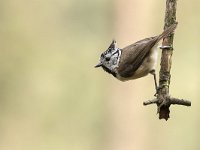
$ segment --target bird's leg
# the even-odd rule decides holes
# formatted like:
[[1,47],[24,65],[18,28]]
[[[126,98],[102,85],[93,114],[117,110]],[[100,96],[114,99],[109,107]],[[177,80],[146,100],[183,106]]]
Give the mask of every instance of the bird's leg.
[[154,80],[156,92],[154,95],[155,97],[158,93],[158,87],[157,83],[155,70],[153,70],[149,72],[154,76]]

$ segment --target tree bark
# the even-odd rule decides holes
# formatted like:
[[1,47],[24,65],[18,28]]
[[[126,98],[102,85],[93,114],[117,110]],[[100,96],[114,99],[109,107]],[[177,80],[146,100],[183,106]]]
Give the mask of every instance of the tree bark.
[[[170,112],[169,108],[171,104],[176,104],[180,105],[191,106],[191,102],[186,100],[174,98],[170,97],[169,92],[169,88],[171,75],[170,72],[172,64],[172,60],[173,48],[173,44],[174,34],[172,34],[167,37],[163,39],[162,45],[161,47],[162,51],[160,72],[159,75],[159,87],[157,90],[157,92],[156,99],[150,100],[143,103],[145,105],[153,104],[156,103],[158,108],[157,112],[159,113],[159,119],[163,119],[168,120]],[[176,23],[176,14],[177,0],[166,0],[165,22],[164,29],[168,28],[171,25],[175,23]]]

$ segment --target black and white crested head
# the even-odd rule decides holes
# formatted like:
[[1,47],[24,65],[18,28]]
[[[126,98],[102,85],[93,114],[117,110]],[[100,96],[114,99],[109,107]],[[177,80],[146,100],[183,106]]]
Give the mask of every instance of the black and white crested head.
[[94,67],[102,67],[106,72],[110,73],[114,76],[116,76],[115,69],[116,67],[117,69],[119,61],[121,54],[121,49],[117,48],[117,44],[115,40],[114,39],[106,51],[102,53],[100,59],[100,63]]

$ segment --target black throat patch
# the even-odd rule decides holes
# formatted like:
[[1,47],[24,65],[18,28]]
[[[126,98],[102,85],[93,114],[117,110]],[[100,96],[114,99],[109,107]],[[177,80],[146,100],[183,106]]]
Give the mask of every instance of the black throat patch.
[[110,74],[111,74],[115,77],[116,77],[116,73],[112,71],[106,67],[102,65],[103,70]]

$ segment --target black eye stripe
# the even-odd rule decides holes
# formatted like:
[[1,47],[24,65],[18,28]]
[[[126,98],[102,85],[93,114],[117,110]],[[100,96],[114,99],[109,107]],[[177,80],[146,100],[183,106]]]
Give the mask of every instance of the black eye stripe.
[[119,51],[118,50],[111,55],[113,55],[117,53],[119,54]]

